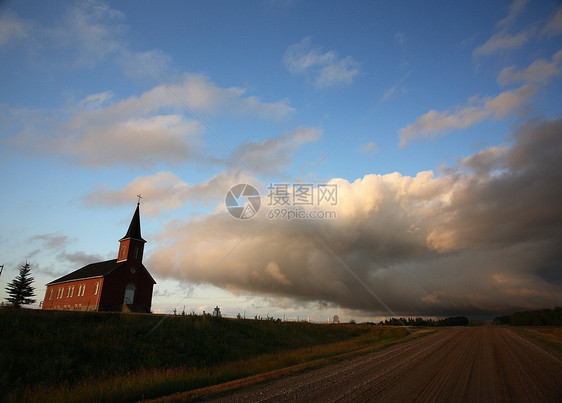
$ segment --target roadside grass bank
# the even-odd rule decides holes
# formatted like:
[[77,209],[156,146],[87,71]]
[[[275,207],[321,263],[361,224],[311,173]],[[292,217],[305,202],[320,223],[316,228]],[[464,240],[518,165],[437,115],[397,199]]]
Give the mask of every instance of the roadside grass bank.
[[251,320],[216,318],[209,315],[181,315],[168,317],[160,323],[163,316],[109,313],[63,312],[26,310],[0,310],[0,401],[102,401],[123,402],[154,398],[202,388],[317,360],[323,360],[352,351],[380,348],[408,336],[407,329],[345,324],[329,325],[268,320]]
[[[396,334],[392,337],[386,338],[380,338],[376,341],[367,342],[365,338],[361,340],[356,339],[351,341],[324,346],[317,346],[299,351],[294,351],[287,354],[283,354],[262,367],[264,371],[258,371],[257,374],[205,387],[177,393],[146,401],[153,403],[169,403],[195,401],[202,399],[219,397],[230,393],[235,390],[252,387],[284,376],[288,376],[334,363],[356,356],[369,353],[383,349],[395,344],[404,342],[436,332],[439,329],[415,329],[413,333]],[[268,357],[264,356],[257,359],[267,361]],[[267,367],[275,368],[265,372]],[[377,331],[383,331],[380,327]]]
[[562,327],[556,326],[558,327],[518,327],[514,329],[526,336],[539,341],[547,344],[551,346],[559,351],[562,351]]

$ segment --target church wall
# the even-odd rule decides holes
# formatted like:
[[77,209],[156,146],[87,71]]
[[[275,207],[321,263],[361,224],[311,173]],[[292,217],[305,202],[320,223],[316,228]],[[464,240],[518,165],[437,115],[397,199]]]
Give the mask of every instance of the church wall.
[[80,310],[84,311],[89,310],[97,310],[103,287],[104,279],[101,277],[88,279],[75,280],[52,285],[48,285],[42,305],[42,309],[51,310],[49,309],[62,310]]

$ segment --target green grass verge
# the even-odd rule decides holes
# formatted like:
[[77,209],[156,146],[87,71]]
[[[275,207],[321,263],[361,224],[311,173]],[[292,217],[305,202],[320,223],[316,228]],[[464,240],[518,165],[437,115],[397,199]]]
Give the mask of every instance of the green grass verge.
[[191,390],[336,355],[355,350],[380,346],[407,336],[406,329],[351,325],[328,325],[288,322],[224,319],[207,316],[173,316],[166,319],[151,333],[162,317],[154,315],[139,315],[21,310],[0,310],[0,401],[131,401],[169,395],[177,392]]

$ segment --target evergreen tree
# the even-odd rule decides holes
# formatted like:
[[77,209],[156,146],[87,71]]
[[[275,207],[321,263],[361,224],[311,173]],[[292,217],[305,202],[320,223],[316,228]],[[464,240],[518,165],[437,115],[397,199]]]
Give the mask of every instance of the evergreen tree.
[[8,302],[12,303],[15,308],[19,308],[23,305],[32,304],[37,300],[31,298],[35,296],[34,289],[31,285],[34,280],[34,278],[30,276],[30,266],[27,262],[21,266],[19,275],[5,288],[10,297],[6,298]]

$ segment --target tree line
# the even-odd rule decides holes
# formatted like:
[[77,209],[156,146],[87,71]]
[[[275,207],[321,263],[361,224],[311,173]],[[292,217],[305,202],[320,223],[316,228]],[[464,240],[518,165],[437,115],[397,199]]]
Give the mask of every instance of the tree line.
[[562,326],[562,307],[556,307],[553,309],[546,309],[531,311],[516,312],[509,315],[505,315],[494,318],[494,323],[501,325],[524,326]]
[[414,318],[391,318],[384,321],[380,321],[378,325],[397,326],[405,326],[403,325],[412,326],[428,327],[441,326],[469,326],[469,318],[462,316],[457,316],[455,317],[449,317],[442,319],[434,320],[436,319],[424,319],[420,317]]

